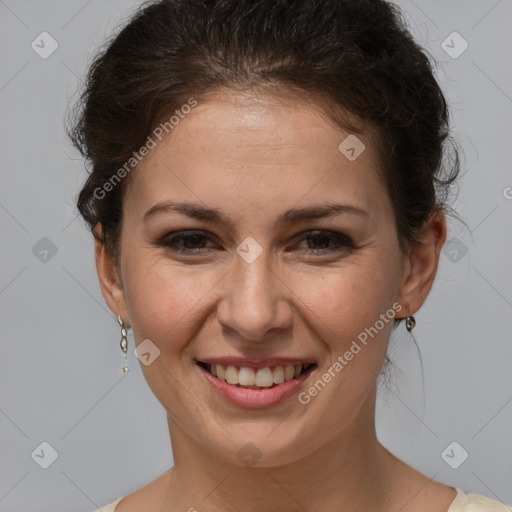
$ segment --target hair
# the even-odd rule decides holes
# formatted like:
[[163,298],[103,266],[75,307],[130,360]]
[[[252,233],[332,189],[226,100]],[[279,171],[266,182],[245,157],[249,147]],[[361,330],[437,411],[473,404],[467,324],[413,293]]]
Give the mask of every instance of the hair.
[[[374,134],[383,178],[393,206],[398,237],[402,250],[406,251],[431,215],[438,211],[448,211],[449,188],[459,173],[458,151],[449,133],[449,113],[445,99],[434,75],[434,60],[414,40],[398,7],[384,0],[161,0],[144,3],[119,32],[108,41],[95,58],[88,73],[84,90],[74,110],[68,134],[86,160],[89,175],[77,198],[78,209],[96,239],[101,241],[117,261],[122,220],[122,200],[135,170],[111,189],[104,200],[95,193],[141,148],[154,128],[193,97],[198,100],[210,94],[238,90],[312,99],[345,131]],[[101,236],[94,229],[99,222],[102,228]]]

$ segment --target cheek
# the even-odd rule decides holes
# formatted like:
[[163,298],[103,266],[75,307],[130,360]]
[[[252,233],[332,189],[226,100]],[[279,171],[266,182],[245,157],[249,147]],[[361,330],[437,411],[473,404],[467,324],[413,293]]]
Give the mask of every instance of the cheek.
[[187,343],[187,337],[191,336],[190,331],[197,327],[198,312],[203,311],[208,294],[219,280],[218,273],[208,272],[198,267],[186,268],[175,265],[162,259],[157,259],[132,252],[133,256],[127,262],[126,299],[132,325],[133,334],[138,343],[148,337],[164,352],[177,352]]
[[[331,347],[341,350],[347,343],[354,339],[377,321],[381,314],[393,314],[389,311],[393,303],[394,289],[396,285],[394,273],[386,269],[385,260],[383,256],[380,263],[371,258],[362,263],[350,264],[340,268],[312,273],[305,273],[293,280],[293,291],[300,298],[305,316],[316,324],[323,334],[322,339],[329,340]],[[379,324],[384,335],[388,330],[389,318],[384,328]]]

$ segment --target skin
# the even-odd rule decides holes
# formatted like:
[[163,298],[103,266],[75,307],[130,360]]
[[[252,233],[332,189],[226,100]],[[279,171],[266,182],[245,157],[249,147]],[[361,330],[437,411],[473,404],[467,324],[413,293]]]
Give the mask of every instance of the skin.
[[[423,243],[412,247],[407,255],[400,251],[390,199],[378,172],[377,153],[370,137],[359,136],[367,148],[355,161],[349,161],[337,148],[349,133],[340,129],[312,102],[235,92],[205,97],[139,165],[124,199],[120,264],[96,241],[96,265],[102,293],[112,312],[132,328],[136,345],[148,338],[161,352],[149,366],[141,365],[146,381],[167,412],[175,466],[149,484],[124,498],[117,507],[117,512],[148,510],[269,511],[446,511],[455,496],[454,489],[430,480],[391,455],[377,440],[374,425],[377,378],[385,358],[391,321],[305,406],[294,395],[278,405],[252,410],[231,405],[214,392],[194,362],[212,356],[299,357],[314,361],[319,365],[307,381],[309,387],[349,348],[353,340],[396,303],[402,306],[397,318],[416,313],[431,290],[447,228],[442,212],[433,215],[418,238]],[[232,223],[231,228],[170,211],[158,213],[144,223],[143,216],[154,204],[168,200],[193,203],[222,211]],[[285,210],[325,204],[338,203],[360,207],[366,214],[349,213],[282,226],[273,225]],[[199,253],[184,256],[158,244],[168,233],[193,229],[207,235],[190,243]],[[234,251],[250,235],[264,250],[254,262],[248,263]],[[337,240],[305,238],[311,230],[327,230],[350,236],[356,248],[337,246]],[[236,454],[248,441],[257,447],[262,457],[254,467],[247,466]]]

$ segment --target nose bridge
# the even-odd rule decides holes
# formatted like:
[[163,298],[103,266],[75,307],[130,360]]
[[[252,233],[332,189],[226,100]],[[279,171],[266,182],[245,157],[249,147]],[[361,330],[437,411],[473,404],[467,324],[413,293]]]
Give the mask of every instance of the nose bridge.
[[233,271],[227,285],[226,292],[218,309],[218,316],[221,324],[237,332],[242,338],[254,341],[263,340],[267,331],[277,328],[286,328],[291,319],[291,312],[283,286],[275,271],[272,267],[272,259],[269,251],[263,251],[254,260],[238,255],[235,259]]

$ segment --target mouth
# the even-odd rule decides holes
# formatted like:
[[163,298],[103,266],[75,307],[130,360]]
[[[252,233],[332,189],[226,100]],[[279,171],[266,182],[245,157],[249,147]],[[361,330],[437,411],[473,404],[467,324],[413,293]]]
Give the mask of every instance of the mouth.
[[246,365],[227,364],[226,362],[200,361],[196,361],[197,365],[207,372],[214,378],[220,381],[228,384],[234,387],[255,390],[260,390],[276,388],[284,383],[292,381],[303,381],[318,365],[313,362],[306,362],[298,363],[295,361],[290,361],[279,364],[269,364],[264,366],[256,363],[245,363]]

